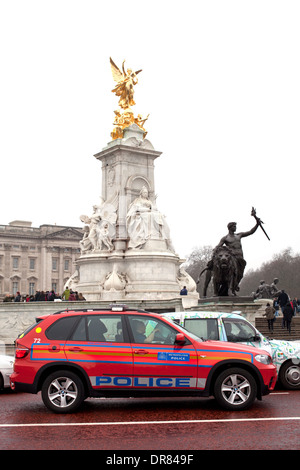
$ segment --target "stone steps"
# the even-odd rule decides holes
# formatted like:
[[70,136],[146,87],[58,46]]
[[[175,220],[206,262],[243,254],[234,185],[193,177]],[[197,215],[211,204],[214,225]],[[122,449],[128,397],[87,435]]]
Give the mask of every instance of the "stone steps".
[[290,340],[300,340],[300,314],[293,317],[291,325],[291,333],[288,332],[286,328],[282,329],[282,321],[283,317],[281,316],[277,317],[274,323],[273,334],[270,334],[268,327],[268,323],[266,317],[255,317],[255,327],[264,335],[273,339]]

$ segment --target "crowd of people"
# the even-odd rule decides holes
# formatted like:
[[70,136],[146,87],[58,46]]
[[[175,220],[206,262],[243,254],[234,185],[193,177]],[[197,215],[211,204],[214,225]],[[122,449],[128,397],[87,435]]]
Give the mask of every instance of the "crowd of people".
[[44,301],[84,301],[86,300],[82,294],[72,290],[67,287],[61,295],[57,293],[53,290],[49,291],[36,291],[35,295],[21,295],[20,292],[17,292],[16,295],[6,295],[3,302],[34,302],[39,301],[37,302]]
[[273,299],[273,304],[267,303],[264,315],[268,322],[268,328],[271,334],[273,333],[274,323],[279,314],[280,310],[282,313],[282,328],[288,330],[289,334],[291,334],[291,324],[293,316],[300,314],[300,300],[296,297],[291,300],[288,295],[284,290],[281,290],[279,294]]

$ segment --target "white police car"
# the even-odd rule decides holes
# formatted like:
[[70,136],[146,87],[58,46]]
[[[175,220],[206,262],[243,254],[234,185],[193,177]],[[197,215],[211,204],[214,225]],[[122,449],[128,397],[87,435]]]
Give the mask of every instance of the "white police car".
[[300,343],[280,340],[269,340],[264,336],[247,320],[242,316],[236,313],[196,311],[194,312],[172,312],[163,314],[166,318],[171,319],[185,328],[189,331],[206,340],[218,340],[223,341],[238,342],[256,347],[267,351],[271,354],[273,362],[277,369],[278,378],[285,389],[300,390]]

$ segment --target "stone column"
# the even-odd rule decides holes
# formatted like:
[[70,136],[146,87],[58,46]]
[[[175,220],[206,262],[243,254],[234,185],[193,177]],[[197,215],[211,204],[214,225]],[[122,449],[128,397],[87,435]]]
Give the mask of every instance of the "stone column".
[[143,185],[146,186],[149,192],[149,197],[153,202],[155,198],[154,167],[154,160],[161,155],[161,152],[155,151],[151,143],[147,140],[143,139],[143,131],[136,125],[134,124],[124,131],[124,138],[115,140],[111,142],[100,152],[94,156],[102,162],[102,198],[106,201],[114,201],[114,197],[118,197],[117,208],[118,217],[116,229],[116,249],[126,250],[127,231],[126,228],[126,215],[130,204],[138,195]]

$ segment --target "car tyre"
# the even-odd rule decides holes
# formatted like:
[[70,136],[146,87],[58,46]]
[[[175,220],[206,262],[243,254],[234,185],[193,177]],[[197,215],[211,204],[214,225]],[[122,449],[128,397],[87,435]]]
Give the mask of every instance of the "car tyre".
[[288,361],[284,364],[281,367],[279,373],[279,379],[281,383],[281,384],[285,389],[294,390],[299,390],[300,388],[300,365],[299,360],[295,359],[294,361],[292,360]]
[[217,378],[214,385],[214,396],[218,403],[224,408],[230,410],[244,410],[250,407],[256,399],[257,393],[257,385],[255,379],[251,373],[241,368],[231,368],[223,371]]
[[41,391],[43,402],[48,409],[57,413],[68,413],[73,412],[81,405],[85,398],[84,386],[81,379],[74,373],[70,371],[62,370],[53,373],[48,376],[43,383]]

